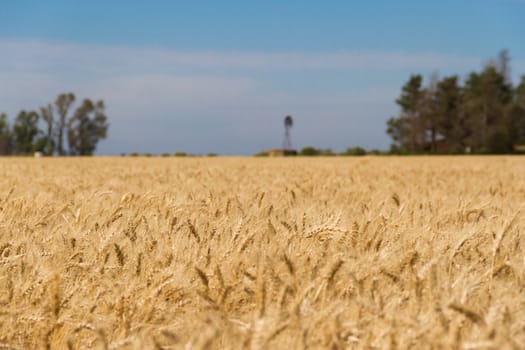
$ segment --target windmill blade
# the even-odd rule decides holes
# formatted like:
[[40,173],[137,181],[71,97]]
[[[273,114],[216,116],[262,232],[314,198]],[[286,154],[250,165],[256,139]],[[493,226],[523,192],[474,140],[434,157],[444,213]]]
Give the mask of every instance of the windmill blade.
[[285,117],[284,124],[285,122],[285,127],[292,127],[293,125],[293,120],[292,116],[288,115]]

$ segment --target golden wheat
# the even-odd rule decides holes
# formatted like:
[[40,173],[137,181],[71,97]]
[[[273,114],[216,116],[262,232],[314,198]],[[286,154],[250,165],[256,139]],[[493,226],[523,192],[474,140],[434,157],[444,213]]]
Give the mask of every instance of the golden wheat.
[[525,349],[525,217],[525,159],[517,157],[366,157],[362,158],[288,158],[274,159],[218,158],[169,159],[165,158],[0,159],[0,349],[85,349],[273,349],[277,348],[390,349]]

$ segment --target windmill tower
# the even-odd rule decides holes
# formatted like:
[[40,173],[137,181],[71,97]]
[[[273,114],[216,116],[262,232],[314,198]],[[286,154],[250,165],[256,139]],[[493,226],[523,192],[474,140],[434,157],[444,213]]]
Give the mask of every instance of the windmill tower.
[[284,120],[285,132],[283,144],[283,148],[285,152],[289,151],[288,152],[293,150],[292,146],[291,141],[290,131],[293,125],[293,120],[291,116],[287,115]]

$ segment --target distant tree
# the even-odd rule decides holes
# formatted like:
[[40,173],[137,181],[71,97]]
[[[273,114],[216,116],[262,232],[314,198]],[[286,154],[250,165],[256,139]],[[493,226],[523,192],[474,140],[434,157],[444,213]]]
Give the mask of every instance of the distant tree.
[[443,142],[444,148],[450,152],[458,152],[467,149],[477,153],[503,153],[512,152],[515,145],[525,141],[525,80],[514,90],[510,78],[510,61],[508,52],[504,50],[480,72],[472,72],[461,86],[456,75],[438,80],[436,74],[432,76],[428,85],[423,88],[421,75],[412,75],[402,88],[401,95],[396,101],[400,108],[399,116],[390,118],[387,122],[387,132],[393,142],[391,152],[396,153],[427,151],[436,152],[438,148],[438,141]]
[[509,84],[511,83],[510,68],[510,60],[509,53],[507,49],[503,49],[505,50],[500,51],[496,60],[490,63],[489,65],[493,66],[497,71],[503,78],[505,84]]
[[422,75],[412,75],[402,88],[402,92],[396,103],[401,107],[401,114],[396,118],[392,118],[388,120],[388,124],[387,133],[391,136],[394,141],[394,145],[399,148],[411,151],[419,151],[424,149],[426,141],[426,131],[425,122],[421,115],[421,100],[423,95],[422,84]]
[[326,148],[328,149],[320,149],[319,151],[319,155],[326,156],[334,156],[338,155],[330,148]]
[[107,122],[107,117],[105,114],[105,109],[104,102],[101,100],[95,103],[88,99],[84,99],[83,103],[75,111],[73,115],[68,121],[67,125],[68,135],[69,151],[71,155],[92,155],[94,152],[99,141],[107,137],[107,130],[109,126]]
[[57,110],[58,114],[57,129],[57,142],[56,140],[57,151],[59,155],[66,155],[66,152],[64,148],[64,135],[66,131],[68,122],[67,116],[70,109],[75,100],[75,95],[72,93],[63,93],[58,96],[55,102],[55,106]]
[[522,76],[521,77],[520,83],[517,87],[515,93],[516,100],[517,104],[525,108],[525,75],[524,75]]
[[435,153],[437,149],[437,143],[439,123],[437,95],[437,86],[439,78],[437,72],[434,72],[430,77],[429,83],[426,87],[421,89],[420,99],[417,102],[416,109],[418,112],[417,119],[419,119],[417,132],[420,133],[418,144],[418,150],[423,150]]
[[53,107],[50,103],[49,105],[40,108],[40,115],[42,120],[45,124],[45,133],[42,140],[44,144],[43,151],[46,155],[54,155],[56,140],[55,142],[54,122]]
[[12,153],[12,133],[7,119],[7,115],[3,112],[0,116],[0,155],[7,155]]
[[465,150],[464,140],[467,135],[467,131],[461,110],[462,106],[462,89],[459,83],[457,75],[443,78],[437,85],[436,96],[438,123],[438,133],[447,141],[450,151],[457,152]]
[[525,74],[521,79],[520,83],[515,90],[513,102],[508,108],[506,115],[507,126],[513,145],[525,145]]
[[40,132],[38,126],[39,116],[37,112],[33,111],[28,111],[22,110],[18,115],[15,121],[13,129],[13,134],[15,142],[15,154],[30,154],[35,151],[39,150],[36,144],[37,138]]
[[487,140],[486,148],[487,152],[495,154],[502,154],[509,153],[513,151],[513,146],[509,131],[504,125],[498,125],[491,129],[490,135]]
[[[75,100],[75,94],[59,94],[54,104],[49,104],[40,108],[40,113],[33,111],[28,112],[23,110],[18,114],[11,128],[4,113],[0,115],[0,154],[29,154],[36,151],[42,152],[47,155],[52,155],[56,152],[60,155],[92,155],[99,141],[107,137],[108,125],[104,102],[101,100],[95,103],[88,99],[84,100],[81,105],[77,107],[72,115],[68,117],[68,113],[72,110],[72,106]],[[64,143],[64,134],[66,134],[69,147],[66,151]]]
[[306,156],[316,156],[320,154],[320,152],[319,150],[315,148],[310,146],[306,146],[300,150],[299,155]]
[[[474,150],[480,152],[488,152],[497,151],[499,154],[503,146],[499,145],[493,151],[494,141],[497,139],[499,143],[503,142],[504,135],[510,136],[504,130],[504,125],[505,105],[511,102],[512,98],[512,87],[505,83],[504,76],[499,73],[496,68],[492,66],[487,66],[482,73],[471,73],[465,84],[465,99],[464,110],[466,114],[466,123],[469,130],[469,137],[467,137],[467,144]],[[509,142],[506,141],[508,151],[512,151],[509,147]]]
[[253,155],[256,157],[267,157],[269,156],[269,152],[267,151],[261,151]]
[[401,150],[404,150],[408,140],[410,131],[407,125],[406,120],[401,118],[391,117],[387,122],[387,128],[386,132],[391,138],[393,142],[391,146],[391,152],[396,153]]
[[364,148],[357,146],[356,147],[352,147],[348,148],[343,152],[342,151],[341,155],[348,156],[359,156],[366,155],[366,151]]

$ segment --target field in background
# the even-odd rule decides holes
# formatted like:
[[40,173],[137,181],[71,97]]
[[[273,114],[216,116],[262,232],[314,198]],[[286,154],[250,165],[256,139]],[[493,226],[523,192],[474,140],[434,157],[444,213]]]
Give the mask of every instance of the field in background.
[[515,157],[367,157],[363,158],[306,158],[282,159],[216,158],[171,159],[149,158],[28,159],[0,158],[0,348],[17,349],[35,348],[166,349],[273,349],[277,348],[390,349],[398,348],[525,349],[525,158]]

